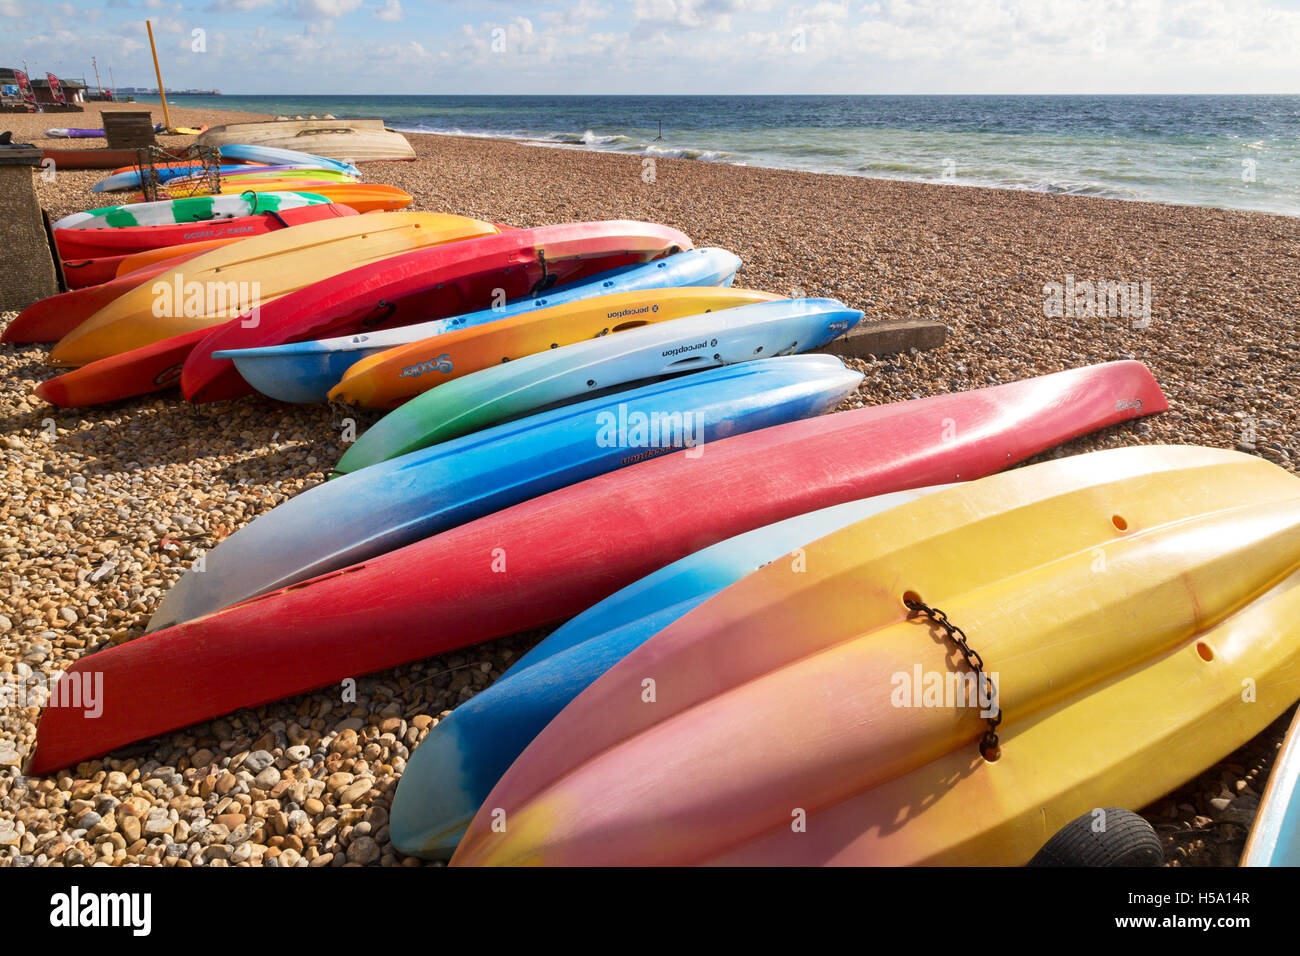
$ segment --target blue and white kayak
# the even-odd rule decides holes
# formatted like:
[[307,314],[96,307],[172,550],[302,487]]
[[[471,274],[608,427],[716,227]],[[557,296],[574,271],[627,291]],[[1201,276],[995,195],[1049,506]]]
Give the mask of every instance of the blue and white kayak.
[[348,368],[368,355],[451,331],[544,308],[615,293],[652,289],[697,286],[730,287],[742,261],[730,252],[714,247],[678,253],[652,262],[618,268],[551,290],[543,296],[516,300],[496,309],[486,309],[453,317],[362,334],[258,348],[220,351],[212,357],[232,359],[242,378],[268,397],[287,402],[325,402]]
[[364,433],[341,458],[335,470],[345,474],[516,417],[643,380],[816,349],[849,331],[864,315],[834,299],[789,299],[756,303],[661,322],[540,352],[481,370],[424,391],[385,416]]
[[855,391],[863,376],[830,355],[808,355],[749,362],[684,376],[531,416],[414,452],[312,488],[251,522],[205,555],[200,569],[190,569],[168,592],[150,621],[150,630],[190,620],[254,596],[352,565],[501,509],[614,470],[679,450],[708,466],[709,441],[818,415],[833,408]]
[[360,172],[354,164],[291,149],[241,144],[220,145],[219,152],[222,158],[261,163],[267,165],[296,165],[305,164],[315,168],[337,169],[360,177]]
[[408,761],[393,802],[390,823],[393,844],[404,854],[436,859],[449,858],[479,806],[518,755],[572,699],[635,648],[716,593],[771,562],[788,557],[795,569],[796,549],[848,525],[946,487],[938,486],[863,499],[798,516],[728,539],[671,564],[616,593],[560,627],[518,660],[498,681],[459,706],[433,728]]

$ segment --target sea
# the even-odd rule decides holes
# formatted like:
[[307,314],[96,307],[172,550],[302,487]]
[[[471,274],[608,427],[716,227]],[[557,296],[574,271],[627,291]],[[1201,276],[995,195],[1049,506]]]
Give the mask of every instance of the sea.
[[172,97],[172,105],[294,115],[377,116],[402,132],[519,139],[539,148],[592,150],[902,180],[1239,209],[1300,217],[1300,95],[1012,95],[607,96],[455,96],[222,95]]

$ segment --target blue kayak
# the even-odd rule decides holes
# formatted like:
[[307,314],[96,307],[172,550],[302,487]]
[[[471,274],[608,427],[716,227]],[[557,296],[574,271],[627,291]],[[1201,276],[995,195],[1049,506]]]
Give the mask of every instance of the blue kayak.
[[238,144],[220,145],[219,152],[222,158],[269,165],[294,165],[305,164],[324,169],[337,169],[351,174],[360,178],[361,174],[354,164],[300,151],[275,147]]
[[393,843],[404,854],[436,859],[449,858],[479,806],[518,755],[571,700],[635,648],[716,593],[767,564],[845,526],[940,489],[936,487],[890,494],[835,506],[782,521],[723,541],[667,566],[612,595],[552,633],[517,661],[498,681],[458,707],[433,728],[408,761],[392,805],[390,824]]
[[698,286],[730,287],[742,260],[724,249],[707,248],[678,253],[649,263],[620,267],[552,290],[540,297],[519,299],[496,309],[491,308],[423,323],[362,334],[258,348],[218,351],[212,357],[232,359],[242,378],[268,397],[287,402],[324,402],[345,371],[360,359],[392,347],[420,341],[435,335],[544,308],[615,293],[652,289]]
[[1271,772],[1244,851],[1241,866],[1300,867],[1300,711],[1291,725]]
[[613,470],[676,451],[702,459],[700,467],[708,468],[708,442],[830,411],[857,388],[863,376],[829,355],[798,355],[715,368],[529,416],[385,461],[310,489],[255,520],[219,544],[171,588],[150,621],[151,631],[210,613],[240,601],[360,562],[509,506]]

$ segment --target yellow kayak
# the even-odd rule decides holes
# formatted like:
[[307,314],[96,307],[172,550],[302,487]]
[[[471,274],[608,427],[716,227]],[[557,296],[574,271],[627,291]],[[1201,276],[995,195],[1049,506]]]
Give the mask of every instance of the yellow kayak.
[[[1098,807],[1145,807],[1250,739],[1300,698],[1300,479],[1259,458],[1217,449],[1173,446],[1117,449],[1030,466],[935,493],[835,532],[739,581],[656,634],[582,693],[531,743],[487,798],[457,851],[455,863],[811,865],[1022,864],[1065,823]],[[962,631],[993,684],[983,686],[936,617],[938,608]]]
[[682,287],[617,293],[541,309],[461,329],[386,350],[367,357],[350,366],[328,396],[331,401],[388,409],[441,383],[484,368],[550,349],[645,325],[780,298],[773,294],[754,290],[710,287]]
[[125,293],[80,324],[56,344],[46,361],[53,366],[79,366],[168,338],[223,323],[268,300],[360,266],[423,247],[498,233],[496,225],[469,218],[445,214],[396,212],[325,220],[248,238],[207,252]]

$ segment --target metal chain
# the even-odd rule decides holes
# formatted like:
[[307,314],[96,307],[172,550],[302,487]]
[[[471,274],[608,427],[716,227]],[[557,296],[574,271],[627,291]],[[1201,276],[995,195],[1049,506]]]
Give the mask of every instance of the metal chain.
[[980,753],[988,762],[996,761],[1001,755],[998,735],[996,731],[1002,720],[1002,712],[999,704],[996,685],[992,677],[984,672],[984,663],[980,654],[969,645],[967,636],[963,630],[951,622],[944,611],[929,606],[917,599],[904,598],[904,604],[911,612],[924,614],[940,626],[962,655],[967,665],[976,676],[977,686],[982,690],[987,687],[987,698],[993,709],[992,715],[986,719],[989,725],[980,742]]

